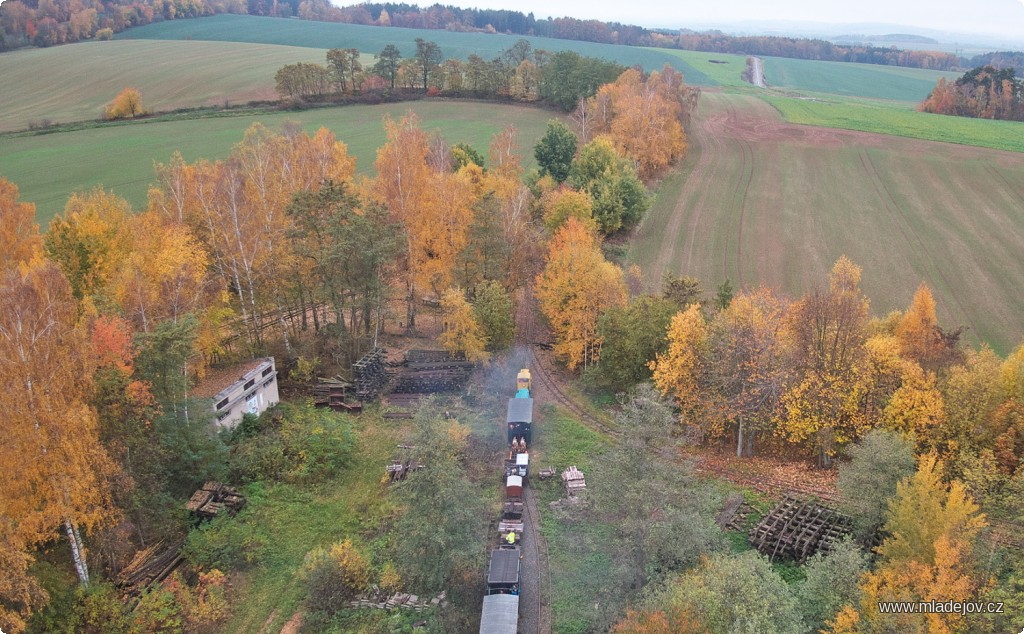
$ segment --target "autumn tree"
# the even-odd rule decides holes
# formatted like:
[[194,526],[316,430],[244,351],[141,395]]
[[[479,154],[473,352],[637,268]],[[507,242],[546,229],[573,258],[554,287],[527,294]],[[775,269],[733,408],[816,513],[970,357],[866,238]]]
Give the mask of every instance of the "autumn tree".
[[915,292],[911,305],[898,324],[895,333],[899,340],[904,356],[914,360],[927,369],[934,369],[944,354],[945,348],[935,311],[936,304],[928,285],[922,283]]
[[132,210],[126,200],[110,192],[97,188],[88,192],[72,194],[65,206],[64,214],[54,217],[45,238],[46,254],[59,265],[70,283],[74,297],[80,301],[87,300],[94,305],[98,295],[105,292],[131,251],[133,238],[129,223]]
[[138,89],[130,87],[126,87],[119,93],[111,103],[106,106],[104,113],[106,119],[113,119],[134,118],[145,113],[142,103],[141,93]]
[[753,457],[756,435],[771,433],[780,407],[781,395],[788,376],[788,366],[784,357],[785,342],[783,324],[787,303],[767,289],[737,295],[727,308],[719,312],[712,321],[709,336],[708,410],[710,431],[716,436],[735,427],[737,456]]
[[0,287],[0,377],[6,387],[2,396],[6,430],[0,443],[0,500],[6,516],[13,518],[15,535],[27,546],[52,540],[54,528],[62,527],[70,543],[74,564],[81,583],[87,585],[90,579],[82,533],[112,517],[108,481],[116,469],[98,439],[96,413],[89,405],[94,359],[87,334],[78,324],[76,306],[68,281],[54,263],[39,261],[21,271],[5,271]]
[[356,91],[356,77],[362,70],[359,50],[355,48],[342,49],[334,48],[327,52],[326,57],[331,73],[341,92]]
[[868,556],[855,542],[847,538],[833,545],[827,553],[820,550],[807,560],[804,568],[806,576],[804,580],[796,585],[796,594],[805,625],[812,631],[817,632],[823,631],[827,624],[844,605],[858,602],[860,598],[860,579],[868,569]]
[[578,191],[564,187],[545,192],[542,198],[543,218],[544,226],[553,233],[559,229],[569,217],[575,218],[590,230],[597,230],[597,224],[593,217],[593,203],[591,197],[585,192]]
[[699,304],[692,304],[674,315],[667,331],[668,347],[666,352],[658,355],[649,365],[654,383],[663,395],[671,395],[680,409],[682,424],[700,430],[703,419],[703,400],[700,391],[708,369],[709,330]]
[[892,631],[909,632],[947,632],[962,631],[966,624],[964,615],[955,613],[907,614],[881,614],[878,609],[878,601],[964,601],[976,596],[983,583],[975,558],[974,546],[980,531],[988,524],[960,482],[943,483],[934,455],[921,457],[917,473],[898,484],[895,498],[891,501],[884,529],[889,536],[879,548],[880,562],[874,571],[865,576],[861,588],[863,597],[857,605],[847,605],[837,616],[832,630],[839,633]]
[[488,341],[478,321],[472,306],[466,299],[462,290],[455,286],[446,290],[441,299],[441,310],[444,322],[444,326],[439,338],[439,343],[448,351],[459,355],[472,362],[486,362],[490,356],[487,350]]
[[621,269],[605,260],[595,236],[574,218],[570,218],[550,242],[544,271],[537,278],[536,294],[541,310],[551,325],[556,337],[555,352],[564,359],[568,368],[587,367],[598,359],[601,342],[597,334],[597,319],[602,312],[612,307],[625,304],[626,292]]
[[39,233],[39,228],[35,221],[35,205],[31,203],[19,202],[18,187],[6,179],[0,177],[0,242],[4,247],[0,252],[0,272],[15,268],[20,264],[26,264],[36,257],[42,254],[42,239]]
[[832,269],[827,290],[814,290],[796,302],[790,311],[787,328],[792,341],[793,363],[798,373],[781,398],[785,412],[780,421],[780,432],[792,441],[812,440],[820,464],[829,465],[838,447],[858,437],[870,424],[860,406],[868,389],[863,379],[861,364],[864,354],[865,329],[867,321],[868,301],[860,291],[861,269],[843,255]]
[[661,72],[653,72],[644,77],[638,69],[625,70],[614,83],[605,84],[589,102],[587,108],[591,114],[591,134],[608,134],[617,149],[636,163],[640,178],[648,180],[685,155],[687,144],[683,124],[687,116],[687,91],[679,72],[666,65]]

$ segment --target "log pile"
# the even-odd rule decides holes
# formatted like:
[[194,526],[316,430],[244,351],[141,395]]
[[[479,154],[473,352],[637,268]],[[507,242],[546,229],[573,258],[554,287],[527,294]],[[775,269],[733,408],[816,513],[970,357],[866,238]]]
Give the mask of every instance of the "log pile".
[[584,474],[574,465],[563,471],[561,476],[565,484],[568,495],[574,496],[586,489],[586,486]]
[[445,350],[421,350],[413,349],[406,353],[404,362],[398,366],[394,374],[393,391],[401,393],[428,393],[461,390],[475,366],[473,363],[454,357]]
[[542,469],[538,470],[538,478],[541,480],[546,480],[550,478],[555,476],[557,472],[554,467],[549,466],[549,467]]
[[204,484],[202,488],[194,493],[186,505],[186,509],[196,516],[202,519],[210,519],[225,511],[233,515],[244,507],[247,499],[234,488],[215,481],[211,481]]
[[827,553],[834,545],[851,533],[852,527],[851,519],[835,510],[809,501],[805,501],[787,494],[782,501],[750,531],[750,543],[760,552],[773,560],[777,557],[793,559],[802,563],[809,557],[820,551]]
[[137,552],[129,564],[122,570],[117,579],[117,585],[126,596],[139,596],[145,588],[154,583],[159,583],[168,577],[183,560],[180,554],[183,542],[177,542],[169,547],[162,541],[147,548]]
[[389,377],[385,369],[385,349],[378,347],[369,352],[352,365],[352,370],[356,398],[365,401],[374,399],[388,383]]

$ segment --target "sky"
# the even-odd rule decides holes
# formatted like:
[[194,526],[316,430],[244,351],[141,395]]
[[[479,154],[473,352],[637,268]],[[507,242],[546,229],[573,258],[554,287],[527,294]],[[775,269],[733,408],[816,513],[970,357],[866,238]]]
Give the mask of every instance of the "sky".
[[[1024,38],[1024,0],[643,0],[630,2],[621,0],[480,0],[475,6],[496,9],[513,9],[528,13],[532,11],[537,18],[567,16],[613,21],[651,27],[688,28],[742,21],[790,21],[832,23],[884,23],[963,33],[991,34],[1018,39]],[[455,0],[450,3],[459,6],[474,6],[473,0]]]

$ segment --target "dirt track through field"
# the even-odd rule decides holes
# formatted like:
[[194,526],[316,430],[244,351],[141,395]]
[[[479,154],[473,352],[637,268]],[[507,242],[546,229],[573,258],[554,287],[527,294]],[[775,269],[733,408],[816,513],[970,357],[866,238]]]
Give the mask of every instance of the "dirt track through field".
[[1024,154],[850,131],[786,124],[771,106],[755,97],[705,91],[689,132],[690,154],[676,173],[667,176],[657,202],[632,239],[629,259],[643,269],[648,288],[656,289],[666,271],[698,278],[709,295],[728,277],[736,288],[769,285],[793,297],[824,283],[837,257],[846,255],[863,268],[862,284],[876,316],[907,307],[918,284],[926,282],[936,296],[940,321],[947,329],[965,325],[971,342],[987,341],[1003,354],[1024,340],[1024,297],[1018,292],[1024,281]]

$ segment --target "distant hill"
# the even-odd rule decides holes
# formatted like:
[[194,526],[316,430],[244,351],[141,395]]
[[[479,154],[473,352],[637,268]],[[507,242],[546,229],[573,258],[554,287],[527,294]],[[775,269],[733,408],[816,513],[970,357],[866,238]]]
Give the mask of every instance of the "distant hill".
[[905,34],[896,34],[874,35],[870,36],[864,35],[842,35],[831,39],[838,43],[862,43],[867,42],[874,43],[887,42],[907,44],[908,43],[934,45],[940,45],[939,41],[933,38],[924,36],[904,33]]

